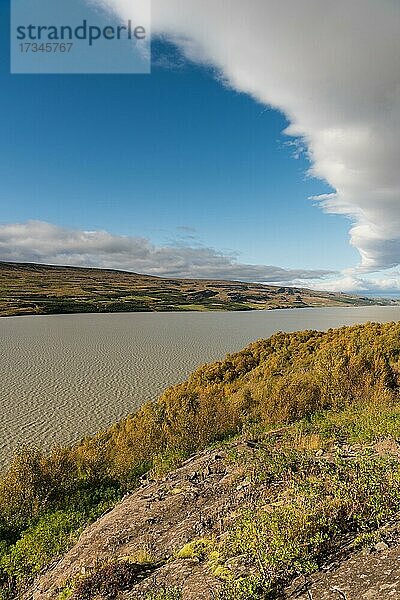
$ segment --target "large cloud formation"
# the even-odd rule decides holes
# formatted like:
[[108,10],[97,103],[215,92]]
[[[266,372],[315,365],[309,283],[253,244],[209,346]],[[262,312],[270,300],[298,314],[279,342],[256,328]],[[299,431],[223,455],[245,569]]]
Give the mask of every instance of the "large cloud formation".
[[210,247],[188,245],[181,240],[174,245],[156,246],[144,238],[114,235],[104,231],[85,231],[64,228],[41,221],[31,221],[24,223],[0,225],[0,260],[15,262],[35,262],[45,264],[113,268],[164,277],[225,279],[258,282],[286,283],[325,277],[330,271],[306,270],[288,270],[273,266],[261,265],[249,265],[240,263],[235,255],[218,251]]
[[[400,263],[400,4],[398,0],[244,0],[152,0],[154,33],[165,35],[179,46],[189,59],[214,66],[225,83],[265,104],[283,111],[291,123],[287,133],[301,139],[308,150],[312,165],[312,174],[328,182],[336,192],[316,199],[326,212],[347,215],[351,220],[351,243],[360,251],[361,259],[358,272],[372,272],[392,267]],[[124,17],[139,18],[141,0],[100,0]]]

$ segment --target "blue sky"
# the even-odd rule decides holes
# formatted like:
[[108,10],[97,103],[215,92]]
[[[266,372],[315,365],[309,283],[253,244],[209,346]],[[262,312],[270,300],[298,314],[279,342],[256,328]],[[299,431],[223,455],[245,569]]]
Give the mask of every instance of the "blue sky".
[[236,252],[241,263],[279,266],[288,269],[319,269],[339,271],[356,265],[359,258],[357,250],[349,244],[349,220],[343,216],[323,213],[308,197],[332,192],[328,183],[307,176],[309,164],[304,154],[297,158],[289,137],[282,134],[288,123],[284,115],[223,84],[212,69],[186,61],[170,45],[158,43],[154,46],[152,75],[9,75],[8,3],[3,1],[0,8],[1,37],[0,156],[1,225],[39,221],[74,230],[105,230],[115,236],[143,237],[158,246],[185,245],[212,247],[219,251]]

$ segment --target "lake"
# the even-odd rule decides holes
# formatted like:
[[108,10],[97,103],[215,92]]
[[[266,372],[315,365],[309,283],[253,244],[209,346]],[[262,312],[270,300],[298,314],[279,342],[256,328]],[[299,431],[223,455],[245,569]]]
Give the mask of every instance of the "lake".
[[362,307],[358,308],[321,308],[247,312],[189,313],[157,313],[101,314],[12,317],[0,319],[0,393],[2,416],[0,427],[0,460],[2,464],[8,461],[13,450],[22,442],[47,447],[59,443],[64,444],[108,426],[133,410],[145,401],[155,399],[167,386],[181,381],[200,364],[222,358],[229,352],[237,351],[256,339],[268,337],[276,331],[292,331],[308,329],[322,329],[372,321],[388,322],[400,320],[400,307]]

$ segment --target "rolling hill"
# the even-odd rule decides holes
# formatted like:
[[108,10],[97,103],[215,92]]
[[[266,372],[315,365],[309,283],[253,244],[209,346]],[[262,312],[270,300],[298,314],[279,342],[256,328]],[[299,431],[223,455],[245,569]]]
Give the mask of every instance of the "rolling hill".
[[225,310],[233,311],[332,306],[361,306],[373,304],[391,304],[397,302],[360,297],[339,293],[322,292],[298,288],[284,287],[232,281],[167,279],[121,271],[61,266],[0,262],[0,316],[80,313],[178,311],[192,310],[196,311]]

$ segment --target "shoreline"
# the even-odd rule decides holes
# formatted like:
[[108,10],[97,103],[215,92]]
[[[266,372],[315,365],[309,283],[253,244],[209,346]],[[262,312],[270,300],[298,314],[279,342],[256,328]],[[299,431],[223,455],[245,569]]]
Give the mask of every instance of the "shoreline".
[[257,308],[241,309],[222,309],[224,308],[199,310],[193,309],[171,310],[150,310],[128,311],[102,311],[98,312],[94,311],[70,312],[38,313],[34,312],[30,313],[4,315],[0,314],[0,319],[5,319],[21,317],[44,317],[71,316],[94,315],[92,316],[110,315],[169,314],[199,314],[203,313],[212,314],[242,313],[240,314],[283,311],[325,309],[344,308],[366,308],[370,307],[391,308],[400,307],[400,299],[389,303],[370,303],[351,305],[353,304],[337,304],[310,306],[278,306],[256,309]]

